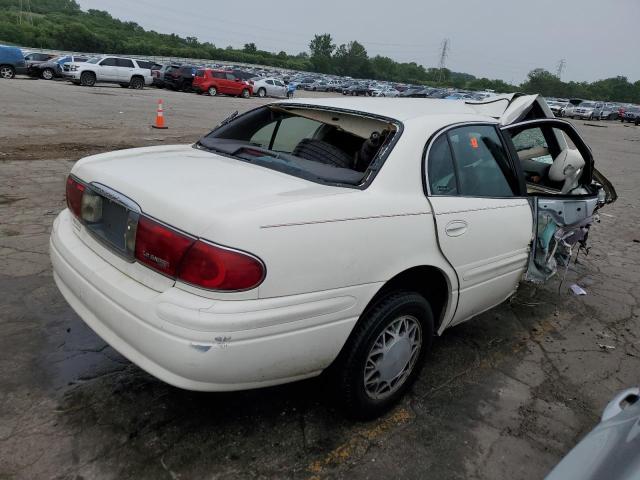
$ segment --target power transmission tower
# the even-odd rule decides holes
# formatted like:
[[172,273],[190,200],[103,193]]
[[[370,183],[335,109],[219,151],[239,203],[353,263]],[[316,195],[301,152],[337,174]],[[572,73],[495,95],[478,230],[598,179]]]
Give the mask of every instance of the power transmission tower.
[[446,60],[449,52],[449,48],[450,43],[449,39],[444,39],[441,45],[441,51],[439,64],[438,69],[439,67],[439,82],[442,82],[444,75],[444,70],[446,66]]
[[19,0],[19,10],[18,23],[22,25],[23,19],[28,23],[33,24],[33,20],[30,3],[30,0]]
[[561,59],[558,63],[556,71],[556,77],[559,79],[561,79],[561,77],[566,65],[566,61],[565,59]]

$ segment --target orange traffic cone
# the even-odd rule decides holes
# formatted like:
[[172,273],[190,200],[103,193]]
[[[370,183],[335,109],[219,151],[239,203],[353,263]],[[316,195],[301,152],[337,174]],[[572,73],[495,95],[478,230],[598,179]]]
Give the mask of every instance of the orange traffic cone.
[[163,110],[163,100],[159,98],[158,102],[156,118],[155,125],[152,125],[152,128],[161,129],[166,129],[169,127],[165,126]]

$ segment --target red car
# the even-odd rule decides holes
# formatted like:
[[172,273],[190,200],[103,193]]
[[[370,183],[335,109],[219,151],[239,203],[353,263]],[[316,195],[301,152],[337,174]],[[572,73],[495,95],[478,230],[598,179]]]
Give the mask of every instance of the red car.
[[198,69],[193,80],[193,89],[200,93],[208,92],[210,96],[215,96],[219,94],[223,94],[237,96],[241,96],[244,98],[250,98],[253,92],[253,86],[250,82],[244,81],[232,73],[224,70],[202,69]]

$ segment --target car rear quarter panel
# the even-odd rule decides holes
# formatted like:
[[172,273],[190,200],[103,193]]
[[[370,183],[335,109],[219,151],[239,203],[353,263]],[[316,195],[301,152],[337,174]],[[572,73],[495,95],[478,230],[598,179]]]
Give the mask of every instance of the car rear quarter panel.
[[402,138],[371,185],[365,190],[335,187],[335,195],[326,195],[273,205],[236,215],[232,213],[213,222],[205,235],[219,243],[248,251],[260,257],[266,265],[267,273],[265,280],[258,290],[258,297],[265,298],[319,291],[377,282],[385,282],[407,269],[418,266],[432,266],[441,270],[449,281],[451,300],[458,292],[457,276],[439,250],[432,212],[423,190],[421,161],[424,146],[433,129],[424,126],[420,129],[406,129]]

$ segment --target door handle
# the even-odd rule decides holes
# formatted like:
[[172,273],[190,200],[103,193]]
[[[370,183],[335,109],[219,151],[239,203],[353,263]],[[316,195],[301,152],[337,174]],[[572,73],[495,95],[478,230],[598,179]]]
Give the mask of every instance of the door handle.
[[453,237],[457,237],[463,235],[467,231],[468,225],[466,221],[460,220],[453,220],[447,224],[445,228],[445,232],[448,236]]

